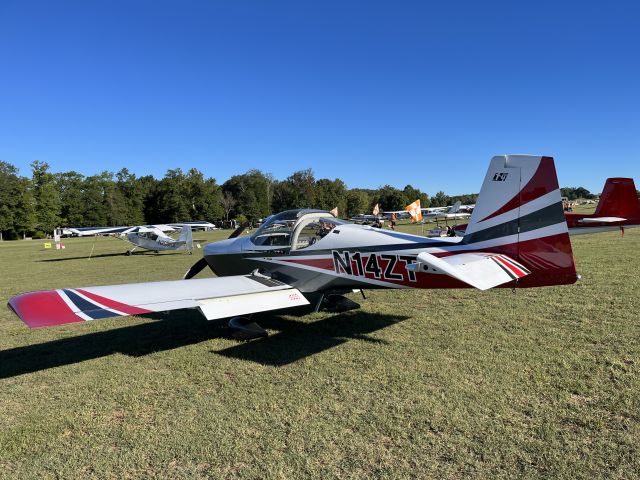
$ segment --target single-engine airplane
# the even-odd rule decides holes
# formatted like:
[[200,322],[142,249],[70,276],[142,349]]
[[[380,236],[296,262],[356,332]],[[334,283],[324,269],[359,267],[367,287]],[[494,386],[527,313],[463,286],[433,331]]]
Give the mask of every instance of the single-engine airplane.
[[[381,288],[456,288],[473,287],[482,290],[498,287],[537,287],[575,283],[577,277],[553,159],[548,157],[503,154],[492,159],[464,238],[429,238],[348,223],[320,210],[290,210],[271,216],[252,236],[239,236],[238,230],[229,239],[205,245],[203,258],[196,262],[181,280],[81,288],[65,288],[21,294],[10,299],[9,306],[29,327],[43,327],[98,319],[196,307],[208,320],[233,317],[230,326],[237,326],[242,315],[312,304],[318,310],[327,302],[341,302],[341,295],[356,289]],[[218,277],[195,279],[191,278],[208,266]]]
[[422,216],[429,221],[438,220],[448,220],[453,219],[453,220],[465,218],[468,218],[472,215],[466,211],[461,211],[461,202],[457,201],[454,205],[443,211],[438,211],[427,213]]
[[[130,243],[135,246],[124,253],[129,257],[136,249],[140,248],[157,252],[162,251],[186,251],[191,254],[193,249],[192,226],[195,224],[199,226],[204,222],[190,222],[182,224],[137,226],[117,227],[96,227],[66,228],[76,236],[110,235]],[[180,229],[180,235],[176,238],[169,235],[165,232],[174,232]]]
[[640,202],[633,179],[616,177],[607,179],[594,214],[565,213],[566,220],[569,228],[569,233],[573,235],[599,232],[640,226]]
[[[157,252],[162,251],[186,251],[191,254],[193,247],[192,229],[190,225],[183,225],[179,238],[174,238],[164,233],[160,229],[145,227],[136,227],[127,233],[125,239],[135,247],[126,251],[126,255],[131,255],[135,249],[140,248]],[[118,238],[123,238],[121,234]]]

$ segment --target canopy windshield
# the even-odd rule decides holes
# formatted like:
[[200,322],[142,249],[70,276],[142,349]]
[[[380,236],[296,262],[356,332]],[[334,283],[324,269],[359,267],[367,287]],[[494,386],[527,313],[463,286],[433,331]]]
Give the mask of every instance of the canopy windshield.
[[251,241],[256,245],[263,246],[289,246],[291,243],[291,238],[294,228],[300,219],[309,214],[317,214],[317,217],[326,217],[327,221],[331,221],[334,225],[343,222],[333,217],[331,213],[322,210],[302,209],[285,211],[269,217],[251,237]]

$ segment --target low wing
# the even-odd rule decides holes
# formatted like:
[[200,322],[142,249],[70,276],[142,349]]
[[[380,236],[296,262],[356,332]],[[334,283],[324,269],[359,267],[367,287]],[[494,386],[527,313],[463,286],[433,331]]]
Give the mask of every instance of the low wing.
[[505,283],[524,277],[530,273],[526,268],[506,255],[489,253],[463,253],[440,258],[428,253],[424,252],[418,255],[415,263],[408,265],[407,269],[432,273],[439,273],[448,275],[481,290],[486,290]]
[[590,223],[614,223],[626,221],[627,219],[619,217],[589,217],[585,218],[579,219],[579,223],[589,224]]
[[247,275],[186,280],[169,281],[31,292],[10,298],[9,305],[24,323],[33,328],[44,327],[112,317],[159,312],[187,308],[198,308],[208,320],[309,304],[298,290],[286,284],[258,275]]

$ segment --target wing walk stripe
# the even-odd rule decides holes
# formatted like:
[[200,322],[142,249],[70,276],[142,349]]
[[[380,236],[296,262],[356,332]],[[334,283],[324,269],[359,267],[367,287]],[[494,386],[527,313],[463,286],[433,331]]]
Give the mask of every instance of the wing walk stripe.
[[78,296],[92,304],[100,309],[102,309],[113,313],[119,316],[125,316],[128,314],[113,308],[107,306],[100,302],[85,295],[83,291],[79,289],[72,289]]
[[118,315],[103,308],[101,308],[82,297],[70,289],[64,289],[63,291],[78,309],[83,313],[93,319],[99,319],[112,317]]
[[71,300],[67,295],[65,291],[61,290],[56,290],[60,297],[70,309],[74,315],[76,315],[86,321],[93,319],[81,311],[75,311],[78,307]]
[[153,311],[146,309],[122,303],[96,294],[83,289],[74,289],[80,294],[92,301],[103,305],[107,308],[121,312],[125,315],[131,315],[149,313]]

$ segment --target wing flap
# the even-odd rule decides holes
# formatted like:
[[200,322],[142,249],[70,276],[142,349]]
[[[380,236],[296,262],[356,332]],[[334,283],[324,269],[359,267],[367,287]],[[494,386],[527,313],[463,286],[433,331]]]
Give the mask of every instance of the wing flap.
[[23,322],[33,328],[45,327],[112,317],[166,311],[185,308],[199,308],[207,319],[211,319],[308,304],[307,300],[300,292],[289,285],[259,275],[248,275],[184,280],[117,285],[32,292],[18,295],[10,299],[9,305]]
[[441,258],[428,253],[424,252],[418,255],[415,263],[408,265],[407,268],[419,272],[445,274],[481,290],[486,290],[505,283],[524,277],[530,273],[526,268],[506,255],[489,253],[464,253]]
[[286,290],[268,291],[234,296],[205,299],[198,302],[198,307],[207,320],[211,320],[266,311],[305,305],[309,304],[305,297],[296,289],[291,288]]

